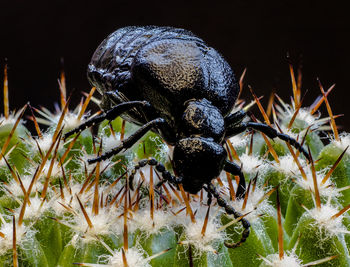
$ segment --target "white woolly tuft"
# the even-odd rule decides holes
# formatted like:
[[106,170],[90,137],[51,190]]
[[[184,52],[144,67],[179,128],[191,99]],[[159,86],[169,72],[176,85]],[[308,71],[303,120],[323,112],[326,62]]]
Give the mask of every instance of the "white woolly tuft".
[[331,236],[346,232],[347,230],[343,224],[342,223],[343,217],[344,219],[344,214],[336,218],[332,219],[331,218],[331,217],[339,212],[338,208],[335,207],[329,204],[325,204],[327,205],[322,205],[320,209],[316,208],[307,211],[310,216],[316,221],[316,228],[320,230],[320,231],[325,230],[328,235]]
[[296,256],[293,252],[289,253],[287,251],[287,255],[284,255],[283,259],[281,259],[279,258],[279,254],[272,254],[263,259],[265,264],[263,264],[263,266],[265,265],[273,267],[299,267],[303,266],[300,259],[298,259],[297,254]]
[[275,211],[268,198],[264,199],[259,205],[259,202],[264,196],[266,192],[262,191],[257,185],[254,192],[250,190],[247,200],[246,205],[244,210],[242,209],[244,201],[244,199],[240,199],[235,201],[231,201],[229,205],[232,205],[235,210],[243,214],[249,213],[245,218],[252,223],[257,219],[263,214],[266,214],[273,215]]
[[[41,138],[34,137],[30,139],[26,139],[29,144],[33,147],[33,149],[32,153],[38,153],[39,149],[38,146],[39,146],[41,151],[45,153],[47,152],[52,144],[53,140],[52,141],[53,133],[49,132],[48,133],[44,133]],[[62,143],[64,142],[60,142],[59,147],[58,149],[62,149],[64,144]]]
[[120,134],[118,133],[116,133],[116,136],[112,135],[112,134],[109,136],[104,135],[102,139],[102,141],[103,151],[107,151],[121,144],[120,138]]
[[[11,179],[9,183],[6,186],[5,184],[1,185],[0,184],[0,188],[2,187],[7,188],[7,190],[11,192],[14,196],[18,197],[19,196],[23,196],[23,192],[20,185],[13,179]],[[21,177],[22,182],[23,186],[27,191],[28,189],[33,178],[34,177],[27,175],[23,175],[25,176]],[[32,192],[41,191],[42,189],[42,184],[40,183],[35,183],[33,186]]]
[[[0,228],[0,232],[2,232],[5,236],[5,238],[0,238],[0,255],[2,255],[12,248],[13,242],[13,225],[12,221],[10,222],[1,224]],[[26,233],[29,231],[33,232],[34,231],[29,229],[29,228],[22,224],[21,226],[16,225],[16,239],[17,243],[21,243],[24,238],[26,237]]]
[[[42,214],[44,212],[48,209],[50,208],[50,204],[47,202],[42,203],[42,200],[37,196],[30,198],[30,204],[28,203],[27,202],[26,207],[24,215],[24,219],[34,219],[39,218]],[[19,214],[22,208],[22,206],[16,209],[16,214]]]
[[65,206],[69,206],[75,211],[80,211],[80,207],[79,203],[76,198],[77,194],[82,203],[85,203],[89,201],[93,198],[93,192],[89,192],[81,194],[79,194],[79,193],[81,189],[82,185],[78,183],[72,183],[74,184],[70,185],[70,190],[68,190],[64,185],[63,187],[63,191],[65,198],[63,199],[61,198],[59,190],[57,191],[58,195],[54,196],[50,201],[50,204],[52,208],[55,212],[56,214],[61,215],[67,212],[67,208],[66,210],[60,203],[67,205]]
[[93,215],[91,207],[84,207],[91,221],[93,228],[89,228],[88,224],[81,210],[74,218],[74,224],[75,226],[73,230],[75,230],[77,234],[82,234],[85,236],[82,240],[85,244],[92,241],[96,241],[96,236],[105,235],[116,233],[121,233],[123,224],[122,225],[121,219],[116,216],[116,210],[112,209],[110,210],[106,208],[100,208],[98,215]]
[[141,210],[140,210],[133,214],[132,220],[129,223],[129,228],[131,233],[138,229],[145,232],[147,236],[148,235],[160,233],[162,229],[166,228],[170,229],[170,228],[174,221],[175,217],[174,215],[166,211],[160,210],[155,210],[153,216],[153,220],[151,219],[150,212],[149,208],[145,207]]
[[[141,250],[134,247],[133,247],[124,252],[126,253],[125,254],[128,266],[139,267],[151,267],[151,266],[148,261],[143,255],[145,252],[141,251]],[[123,261],[122,250],[117,250],[119,251],[114,251],[113,255],[109,257],[108,262],[109,265],[113,267],[123,267],[125,266]]]
[[243,163],[242,166],[242,171],[251,175],[251,176],[256,174],[258,172],[261,174],[265,172],[267,167],[263,160],[258,156],[251,154],[253,155],[250,155],[246,153],[245,153],[240,156],[241,163],[242,162]]
[[310,110],[307,108],[301,108],[298,113],[296,118],[305,122],[309,125],[309,126],[315,123],[319,116],[315,116],[311,114],[310,115]]
[[[134,185],[136,185],[142,182],[143,180],[143,185],[146,186],[148,186],[150,182],[150,171],[151,167],[148,165],[146,165],[146,166],[138,170],[137,171],[134,177]],[[156,184],[160,181],[157,175],[154,166],[153,168],[153,183]],[[140,171],[142,171],[143,175],[143,177],[141,175]],[[131,170],[134,168],[130,169]],[[144,177],[144,179],[142,178]]]
[[248,142],[248,137],[243,135],[236,135],[230,138],[229,139],[229,140],[231,143],[235,148],[239,148],[245,146]]
[[[331,179],[329,179],[323,184],[321,184],[323,179],[325,175],[325,171],[327,171],[327,169],[325,169],[320,171],[316,172],[316,179],[320,196],[329,197],[335,198],[339,196],[340,194],[336,187],[333,186]],[[304,168],[307,177],[307,181],[300,176],[296,179],[296,183],[306,190],[309,190],[314,193],[315,189],[313,179],[312,172],[310,168]]]
[[[298,166],[294,160],[294,158],[289,154],[279,158],[280,162],[278,165],[278,163],[274,163],[274,165],[273,165],[276,170],[281,172],[285,174],[286,176],[291,177],[295,176],[299,173],[299,169]],[[305,166],[306,164],[305,160],[299,158],[299,163],[300,161],[301,166]]]
[[[298,140],[298,136],[300,140],[300,134],[298,133],[296,133],[287,128],[283,123],[280,127],[283,133],[286,134],[295,139]],[[278,141],[282,143],[285,141],[279,140]],[[277,141],[277,140],[278,139],[274,140]]]
[[0,170],[2,168],[6,168],[7,165],[6,164],[5,160],[2,158],[0,161]]
[[[78,114],[70,112],[67,112],[64,118],[63,124],[64,124],[65,129],[69,129],[67,130],[73,129],[79,126],[83,121],[78,119]],[[61,115],[61,114],[60,113],[57,117],[56,122],[57,124],[59,119]]]
[[159,136],[154,136],[156,137],[150,137],[150,140],[156,145],[157,149],[156,149],[154,157],[160,158],[160,159],[164,160],[168,160],[168,156],[172,157],[173,147],[170,148],[167,144],[165,144]]
[[[297,120],[303,121],[306,125],[306,127],[311,125],[315,126],[312,128],[317,128],[317,121],[319,117],[319,115],[318,114],[314,115],[310,114],[310,110],[307,108],[300,108],[298,113],[296,117],[296,121]],[[290,121],[293,116],[295,111],[294,108],[287,108],[282,114],[281,112],[281,117],[284,120]]]
[[15,114],[11,113],[8,117],[9,118],[5,118],[1,113],[0,118],[0,126],[2,127],[6,125],[14,125],[17,119],[17,115],[19,114]]
[[[222,231],[218,231],[221,225],[214,220],[209,218],[204,237],[202,234],[202,230],[204,222],[204,219],[200,219],[196,218],[196,223],[188,223],[185,227],[185,235],[186,239],[184,243],[185,244],[187,243],[193,245],[198,251],[198,253],[209,252],[215,252],[213,245],[220,240],[223,240],[225,237],[225,233]],[[197,255],[193,255],[196,257]]]
[[[345,150],[349,145],[350,147],[350,134],[348,133],[341,133],[339,137],[339,141],[334,139],[332,143],[338,147],[342,150]],[[348,149],[346,153],[349,154],[350,154],[350,149]]]

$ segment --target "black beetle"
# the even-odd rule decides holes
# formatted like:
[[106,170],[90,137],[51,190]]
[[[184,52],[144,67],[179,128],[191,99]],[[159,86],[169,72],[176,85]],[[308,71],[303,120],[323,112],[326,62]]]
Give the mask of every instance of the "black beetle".
[[[242,122],[247,114],[242,110],[231,114],[240,89],[236,78],[229,65],[218,52],[192,33],[186,30],[169,27],[147,26],[143,27],[127,27],[119,29],[107,37],[96,50],[88,67],[88,80],[103,96],[101,107],[105,113],[89,120],[75,129],[65,134],[65,138],[106,119],[113,120],[119,115],[128,121],[138,124],[142,127],[115,148],[88,162],[92,163],[106,159],[132,146],[149,130],[159,133],[167,143],[174,146],[173,159],[173,169],[176,177],[170,174],[162,164],[153,159],[143,160],[138,163],[129,178],[131,182],[136,170],[148,164],[153,165],[162,175],[163,180],[176,184],[181,183],[185,191],[195,194],[203,188],[216,198],[218,203],[228,214],[232,214],[237,218],[243,215],[234,210],[219,194],[211,182],[223,170],[240,177],[236,198],[243,198],[245,194],[245,180],[240,166],[227,160],[227,153],[223,145],[228,138],[244,131],[248,128],[262,132],[271,138],[277,137],[288,142],[299,150],[308,158],[308,154],[296,140],[287,135],[280,133],[264,123]],[[241,219],[244,229],[241,240],[236,244],[225,244],[232,248],[240,245],[249,235],[249,223],[245,218]]]

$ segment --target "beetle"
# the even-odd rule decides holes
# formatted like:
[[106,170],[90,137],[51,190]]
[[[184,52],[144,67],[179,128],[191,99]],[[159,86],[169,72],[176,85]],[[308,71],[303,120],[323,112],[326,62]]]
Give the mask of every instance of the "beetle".
[[[227,213],[239,218],[243,215],[236,211],[221,197],[211,181],[217,177],[223,170],[240,177],[236,194],[236,198],[244,198],[246,189],[245,179],[239,165],[227,159],[227,153],[223,145],[227,139],[248,129],[259,131],[271,138],[279,138],[288,142],[309,158],[308,153],[296,140],[289,136],[278,132],[273,128],[263,123],[245,122],[246,113],[242,110],[231,113],[240,91],[239,84],[230,66],[219,53],[190,31],[171,27],[144,26],[140,27],[132,26],[119,29],[108,36],[99,46],[93,55],[87,71],[88,80],[99,92],[102,96],[101,108],[104,113],[87,121],[78,127],[66,133],[64,139],[104,120],[112,120],[119,116],[140,126],[136,132],[121,142],[121,144],[102,155],[89,161],[90,164],[104,160],[129,148],[150,130],[156,132],[169,144],[174,146],[173,157],[173,170],[176,176],[167,171],[163,164],[153,159],[142,160],[136,165],[129,178],[131,184],[136,170],[148,164],[154,166],[161,175],[163,180],[177,185],[181,183],[185,191],[195,194],[203,188],[208,192],[210,202],[212,196],[216,197],[219,206],[223,207]],[[232,244],[224,243],[229,247],[237,247],[245,241],[249,234],[250,223],[244,218],[239,219],[244,228],[240,242]]]

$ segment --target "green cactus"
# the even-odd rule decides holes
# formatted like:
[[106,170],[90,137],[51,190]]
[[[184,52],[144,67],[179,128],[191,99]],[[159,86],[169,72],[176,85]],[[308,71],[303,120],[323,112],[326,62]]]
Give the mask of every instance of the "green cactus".
[[[319,132],[327,129],[328,118],[314,117],[316,107],[297,109],[300,91],[291,105],[279,100],[274,117],[281,131],[293,136],[301,142],[305,136],[305,143],[310,149],[316,167],[281,140],[268,140],[269,146],[260,133],[247,134],[243,133],[230,139],[227,145],[230,158],[240,161],[249,187],[245,199],[236,199],[234,193],[238,186],[235,178],[224,173],[212,183],[219,189],[221,196],[251,224],[249,238],[238,248],[228,248],[227,244],[239,241],[243,231],[241,223],[225,213],[214,198],[209,208],[205,189],[196,195],[187,194],[167,183],[154,190],[155,186],[160,180],[156,171],[149,167],[141,168],[134,177],[134,190],[130,190],[127,177],[131,168],[141,159],[153,157],[160,161],[171,171],[170,149],[158,135],[150,132],[129,150],[108,160],[92,165],[87,165],[87,160],[110,149],[136,130],[137,126],[117,118],[111,122],[105,121],[100,124],[95,137],[88,128],[62,141],[62,134],[81,124],[87,118],[84,114],[89,99],[71,111],[63,99],[60,112],[52,113],[45,108],[37,111],[40,117],[33,116],[34,122],[49,125],[48,131],[37,130],[37,136],[32,135],[21,120],[22,113],[0,117],[0,145],[2,153],[0,160],[0,266],[57,266],[64,267],[76,264],[83,266],[211,266],[302,266],[316,264],[323,266],[349,266],[350,220],[346,213],[350,206],[350,157],[346,149],[350,142],[349,134],[335,135],[325,146]],[[281,217],[276,216],[280,206]]]

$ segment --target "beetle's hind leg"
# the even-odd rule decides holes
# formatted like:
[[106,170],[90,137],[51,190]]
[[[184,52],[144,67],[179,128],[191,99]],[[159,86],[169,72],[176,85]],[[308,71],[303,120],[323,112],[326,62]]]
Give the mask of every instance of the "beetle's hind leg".
[[310,156],[308,152],[304,149],[300,143],[290,136],[286,134],[280,133],[276,130],[268,125],[267,125],[263,123],[249,122],[245,122],[238,125],[228,125],[226,130],[225,139],[238,134],[245,131],[248,128],[256,130],[261,132],[268,136],[269,138],[273,139],[277,137],[278,138],[289,143],[294,147],[300,151],[308,160],[310,160]]
[[237,212],[232,206],[228,204],[226,200],[220,196],[217,190],[213,184],[209,183],[205,189],[208,193],[209,195],[213,195],[217,200],[218,205],[223,208],[224,208],[227,214],[232,215],[233,215],[235,219],[242,217],[240,220],[239,221],[241,222],[244,229],[242,233],[242,236],[240,240],[236,243],[230,243],[226,242],[224,243],[226,247],[231,248],[235,248],[240,246],[245,242],[248,237],[250,233],[250,224],[248,220],[244,218],[243,218],[241,213]]
[[112,108],[101,115],[95,117],[88,120],[84,123],[68,132],[64,135],[64,139],[74,134],[82,131],[89,127],[90,127],[103,121],[104,120],[113,120],[119,116],[123,113],[128,111],[134,108],[141,107],[148,107],[150,106],[149,102],[145,101],[131,101],[127,102],[124,102],[117,105],[113,107]]

